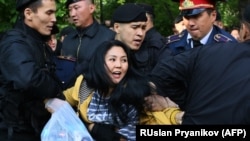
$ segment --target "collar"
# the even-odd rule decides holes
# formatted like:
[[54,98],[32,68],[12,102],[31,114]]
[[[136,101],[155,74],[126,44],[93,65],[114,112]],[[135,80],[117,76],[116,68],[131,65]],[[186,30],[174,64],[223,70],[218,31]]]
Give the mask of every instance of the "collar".
[[98,30],[98,26],[99,24],[95,19],[94,22],[90,25],[87,27],[83,29],[82,28],[78,28],[76,29],[77,31],[77,35],[86,36],[93,37],[96,33]]
[[23,22],[25,21],[19,20],[15,25],[15,29],[22,31],[22,32],[31,38],[39,42],[45,42],[47,41],[49,36],[40,34],[38,31],[30,27]]
[[[209,34],[205,34],[207,35],[200,40],[200,41],[204,46],[206,44],[213,30],[213,26],[208,33]],[[191,40],[189,39],[192,39],[192,35],[191,37],[190,33],[188,33],[187,38],[187,43],[189,44]]]

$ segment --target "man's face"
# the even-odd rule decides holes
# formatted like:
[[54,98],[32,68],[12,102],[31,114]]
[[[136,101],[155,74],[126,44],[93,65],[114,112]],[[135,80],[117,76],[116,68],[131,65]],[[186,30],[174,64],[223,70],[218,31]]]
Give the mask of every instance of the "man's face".
[[175,24],[175,27],[178,33],[178,34],[182,32],[185,28],[183,21],[179,21],[181,22]]
[[184,24],[188,32],[191,34],[192,38],[199,40],[206,36],[209,32],[213,26],[214,22],[216,18],[216,14],[215,9],[210,15],[206,12],[208,11],[204,11],[199,14],[192,16],[184,16],[183,21]]
[[33,11],[29,8],[26,8],[24,12],[25,14],[26,19],[25,19],[28,23],[29,26],[34,29],[38,31],[40,34],[45,35],[50,35],[51,33],[52,28],[56,21],[56,14],[55,16],[56,8],[56,4],[54,0],[42,0],[42,5],[39,7],[38,7],[37,11]]
[[116,31],[116,39],[121,41],[127,45],[132,50],[138,50],[140,47],[144,39],[146,31],[146,22],[133,22],[129,23],[115,23],[114,28],[115,33]]
[[105,65],[107,73],[114,84],[118,84],[125,76],[127,72],[128,68],[128,60],[126,52],[124,51],[122,47],[118,46],[114,46],[108,50],[105,56]]
[[88,26],[93,23],[93,19],[92,15],[95,10],[95,5],[88,0],[83,0],[76,2],[69,5],[68,10],[69,8],[69,13],[70,17],[75,25],[76,27],[80,27],[83,28]]

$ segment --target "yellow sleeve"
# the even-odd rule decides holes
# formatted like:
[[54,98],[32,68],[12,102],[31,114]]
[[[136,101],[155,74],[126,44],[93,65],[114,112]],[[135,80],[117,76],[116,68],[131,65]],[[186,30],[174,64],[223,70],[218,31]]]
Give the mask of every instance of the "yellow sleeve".
[[158,111],[154,112],[147,111],[145,114],[141,115],[140,120],[140,124],[145,125],[176,125],[180,124],[176,121],[176,114],[182,112],[179,108],[167,108],[162,111]]
[[79,100],[79,96],[78,98],[81,83],[83,79],[83,75],[80,75],[77,79],[73,87],[67,89],[63,91],[63,93],[66,99],[66,101],[70,103],[71,105],[72,106],[76,106],[74,107],[78,106]]
[[67,102],[68,101],[71,105],[72,106],[73,106],[78,108],[78,111],[83,120],[87,123],[92,123],[88,120],[87,116],[87,112],[88,106],[92,98],[93,92],[91,93],[83,103],[79,105],[79,93],[81,84],[84,78],[83,75],[80,75],[77,79],[73,87],[67,89],[63,92],[65,96]]

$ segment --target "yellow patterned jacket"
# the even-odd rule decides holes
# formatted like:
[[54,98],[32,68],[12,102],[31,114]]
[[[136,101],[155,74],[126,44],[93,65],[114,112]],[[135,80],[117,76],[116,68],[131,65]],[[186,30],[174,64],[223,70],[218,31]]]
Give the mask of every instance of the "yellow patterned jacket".
[[[176,120],[176,114],[180,112],[183,112],[178,108],[167,108],[162,111],[152,112],[146,112],[146,115],[142,115],[140,118],[140,124],[147,125],[175,125],[179,124],[179,121]],[[77,112],[85,122],[90,123],[92,123],[88,120],[87,115],[87,109],[92,97],[93,93],[93,92],[90,93],[86,100],[84,100],[80,105],[79,93],[81,84],[84,79],[84,75],[80,75],[77,79],[73,87],[70,88],[64,91],[64,96],[65,94],[66,99],[73,107],[77,107]]]

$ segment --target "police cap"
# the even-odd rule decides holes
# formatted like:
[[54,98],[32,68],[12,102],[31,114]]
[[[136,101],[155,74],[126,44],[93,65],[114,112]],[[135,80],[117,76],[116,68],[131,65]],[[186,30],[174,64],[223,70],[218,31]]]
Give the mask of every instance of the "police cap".
[[181,14],[184,16],[191,16],[199,14],[209,8],[212,9],[214,9],[217,1],[227,1],[225,0],[171,0],[176,2],[179,1],[179,10],[181,10]]
[[134,3],[127,3],[125,4],[120,6],[115,10],[113,14],[112,21],[114,23],[118,22],[119,23],[126,23],[142,21],[147,21],[146,12],[143,8]]
[[20,12],[21,11],[25,8],[30,4],[38,0],[16,0],[16,10]]
[[138,5],[142,7],[142,9],[143,7],[146,12],[147,13],[152,15],[155,16],[154,14],[154,10],[153,6],[149,5],[145,3],[138,3]]

